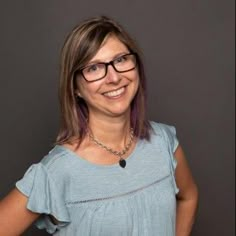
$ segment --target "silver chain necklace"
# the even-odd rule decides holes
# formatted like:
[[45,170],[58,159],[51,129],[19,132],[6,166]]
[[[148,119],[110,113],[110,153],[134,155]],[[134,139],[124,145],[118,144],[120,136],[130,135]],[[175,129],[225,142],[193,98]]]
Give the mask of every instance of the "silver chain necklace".
[[122,151],[118,151],[111,149],[113,148],[108,147],[96,139],[92,133],[90,132],[89,131],[89,136],[90,138],[95,144],[104,149],[108,152],[119,157],[120,158],[119,163],[119,165],[123,168],[125,168],[126,164],[126,160],[122,158],[123,154],[124,156],[130,148],[133,142],[134,134],[133,129],[131,129],[130,132],[130,138],[129,142]]

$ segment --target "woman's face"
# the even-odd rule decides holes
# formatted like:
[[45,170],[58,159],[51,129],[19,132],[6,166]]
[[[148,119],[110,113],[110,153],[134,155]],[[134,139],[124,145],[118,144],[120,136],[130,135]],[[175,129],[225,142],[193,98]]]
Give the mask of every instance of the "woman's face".
[[[90,119],[92,115],[92,117],[101,118],[105,116],[115,117],[125,115],[129,115],[131,101],[132,101],[137,91],[139,84],[139,79],[138,68],[136,68],[127,72],[120,73],[115,71],[113,67],[110,64],[107,69],[107,74],[103,79],[96,81],[92,82],[88,82],[79,75],[76,79],[77,87],[76,94],[84,99],[87,105],[89,112]],[[102,62],[109,62],[125,54],[129,53],[129,51],[125,45],[115,36],[109,36],[104,42],[94,57],[89,61],[88,65],[90,65]]]

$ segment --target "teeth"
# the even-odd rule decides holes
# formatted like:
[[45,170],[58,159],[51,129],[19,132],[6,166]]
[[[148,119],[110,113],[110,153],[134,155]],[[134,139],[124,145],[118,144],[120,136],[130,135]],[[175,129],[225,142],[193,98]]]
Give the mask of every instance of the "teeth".
[[125,88],[124,90],[124,87],[123,87],[119,89],[118,90],[105,93],[104,95],[110,97],[115,97],[119,95],[124,92]]

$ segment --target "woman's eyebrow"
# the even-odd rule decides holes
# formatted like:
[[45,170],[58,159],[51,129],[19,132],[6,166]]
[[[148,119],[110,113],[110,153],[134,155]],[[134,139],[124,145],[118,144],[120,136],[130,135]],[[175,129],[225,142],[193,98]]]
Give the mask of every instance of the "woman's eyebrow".
[[128,54],[130,52],[121,52],[116,54],[110,59],[112,60],[108,60],[106,61],[98,59],[90,61],[91,62],[87,63],[86,67],[92,65],[100,63],[106,63],[112,61],[121,56],[124,55]]

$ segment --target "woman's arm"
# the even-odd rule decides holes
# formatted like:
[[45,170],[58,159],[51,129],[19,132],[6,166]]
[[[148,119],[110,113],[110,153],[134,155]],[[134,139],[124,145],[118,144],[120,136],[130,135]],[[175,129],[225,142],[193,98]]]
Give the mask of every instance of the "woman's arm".
[[193,179],[191,172],[189,168],[183,151],[181,147],[179,145],[174,154],[178,164],[176,169],[175,176],[177,185],[180,191],[177,195],[177,209],[176,236],[189,236],[194,222],[197,207],[198,199],[198,192],[197,187]]
[[0,223],[1,221],[0,234],[2,236],[17,236],[22,234],[39,216],[39,214],[34,213],[30,211],[26,208],[28,198],[15,188],[2,200],[0,202]]

